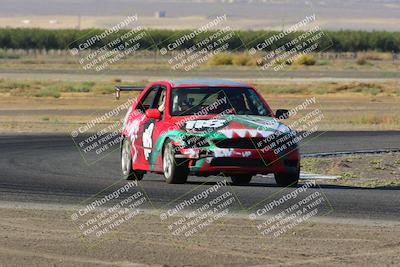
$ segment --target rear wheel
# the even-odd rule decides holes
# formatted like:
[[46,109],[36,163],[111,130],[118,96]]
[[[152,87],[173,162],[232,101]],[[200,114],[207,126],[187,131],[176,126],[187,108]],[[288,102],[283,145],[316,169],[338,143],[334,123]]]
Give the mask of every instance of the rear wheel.
[[169,139],[164,146],[163,155],[163,166],[164,176],[167,183],[172,184],[181,184],[186,183],[189,172],[187,161],[186,159],[175,159],[175,147]]
[[287,186],[295,187],[297,186],[300,174],[300,169],[297,169],[299,170],[295,172],[283,173],[276,173],[274,174],[277,185],[281,187],[289,187]]
[[252,178],[252,175],[247,174],[244,174],[240,175],[233,175],[231,176],[231,180],[233,185],[245,185],[249,184]]
[[122,141],[121,154],[121,159],[122,175],[124,179],[129,180],[142,180],[144,175],[144,171],[137,171],[133,170],[132,165],[132,147],[131,143],[129,139],[124,138]]

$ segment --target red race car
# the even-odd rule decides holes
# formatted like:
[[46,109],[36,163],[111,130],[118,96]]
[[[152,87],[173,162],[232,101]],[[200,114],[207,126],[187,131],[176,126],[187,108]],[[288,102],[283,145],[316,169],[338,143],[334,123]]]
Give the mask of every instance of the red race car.
[[296,133],[279,121],[288,117],[289,111],[281,109],[274,114],[266,102],[252,85],[232,81],[218,80],[172,80],[153,82],[144,89],[116,87],[117,97],[122,90],[142,90],[137,100],[130,108],[125,116],[122,134],[121,153],[122,171],[124,178],[141,180],[146,172],[153,172],[163,174],[167,183],[185,183],[189,174],[200,176],[219,175],[230,176],[233,184],[248,184],[254,175],[273,173],[278,186],[297,185],[300,169],[300,161]]

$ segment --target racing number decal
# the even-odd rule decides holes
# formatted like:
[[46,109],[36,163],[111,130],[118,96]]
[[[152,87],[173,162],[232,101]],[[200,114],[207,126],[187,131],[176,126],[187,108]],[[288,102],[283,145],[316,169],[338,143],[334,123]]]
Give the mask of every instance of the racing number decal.
[[187,121],[185,125],[185,128],[188,130],[195,130],[200,131],[205,130],[211,128],[219,128],[225,125],[226,124],[226,120],[215,119],[211,119],[209,120],[201,120]]
[[152,123],[144,130],[143,135],[143,141],[144,155],[146,160],[148,160],[152,149],[152,135],[154,127],[154,123]]

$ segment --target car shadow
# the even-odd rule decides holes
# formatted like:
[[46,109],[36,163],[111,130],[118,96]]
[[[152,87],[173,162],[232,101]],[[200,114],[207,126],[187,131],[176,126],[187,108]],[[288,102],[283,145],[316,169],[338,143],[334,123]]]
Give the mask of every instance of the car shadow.
[[[347,185],[341,185],[325,183],[321,184],[317,182],[318,188],[325,189],[340,189],[363,190],[400,190],[400,186],[382,186],[370,188],[370,187],[353,186]],[[229,178],[227,178],[229,185],[233,187],[244,187],[249,188],[253,187],[258,188],[283,188],[276,185],[275,181],[271,178],[266,178],[266,181],[253,181],[246,185],[233,185],[229,180]],[[217,176],[210,182],[210,178],[204,177],[199,177],[191,176],[186,183],[186,185],[201,185],[212,186],[223,180],[222,176]],[[145,177],[143,181],[148,182],[160,182],[165,183],[165,181],[160,175],[160,179],[155,179],[147,180]],[[301,187],[308,180],[300,180],[297,188]]]

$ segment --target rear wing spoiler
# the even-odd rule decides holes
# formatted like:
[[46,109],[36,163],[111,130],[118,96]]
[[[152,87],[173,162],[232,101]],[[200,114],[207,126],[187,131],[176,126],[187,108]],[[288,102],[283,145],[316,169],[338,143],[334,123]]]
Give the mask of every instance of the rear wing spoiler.
[[123,91],[133,91],[140,92],[144,90],[146,88],[144,87],[140,87],[124,86],[115,86],[115,96],[117,100],[120,98],[120,92]]

